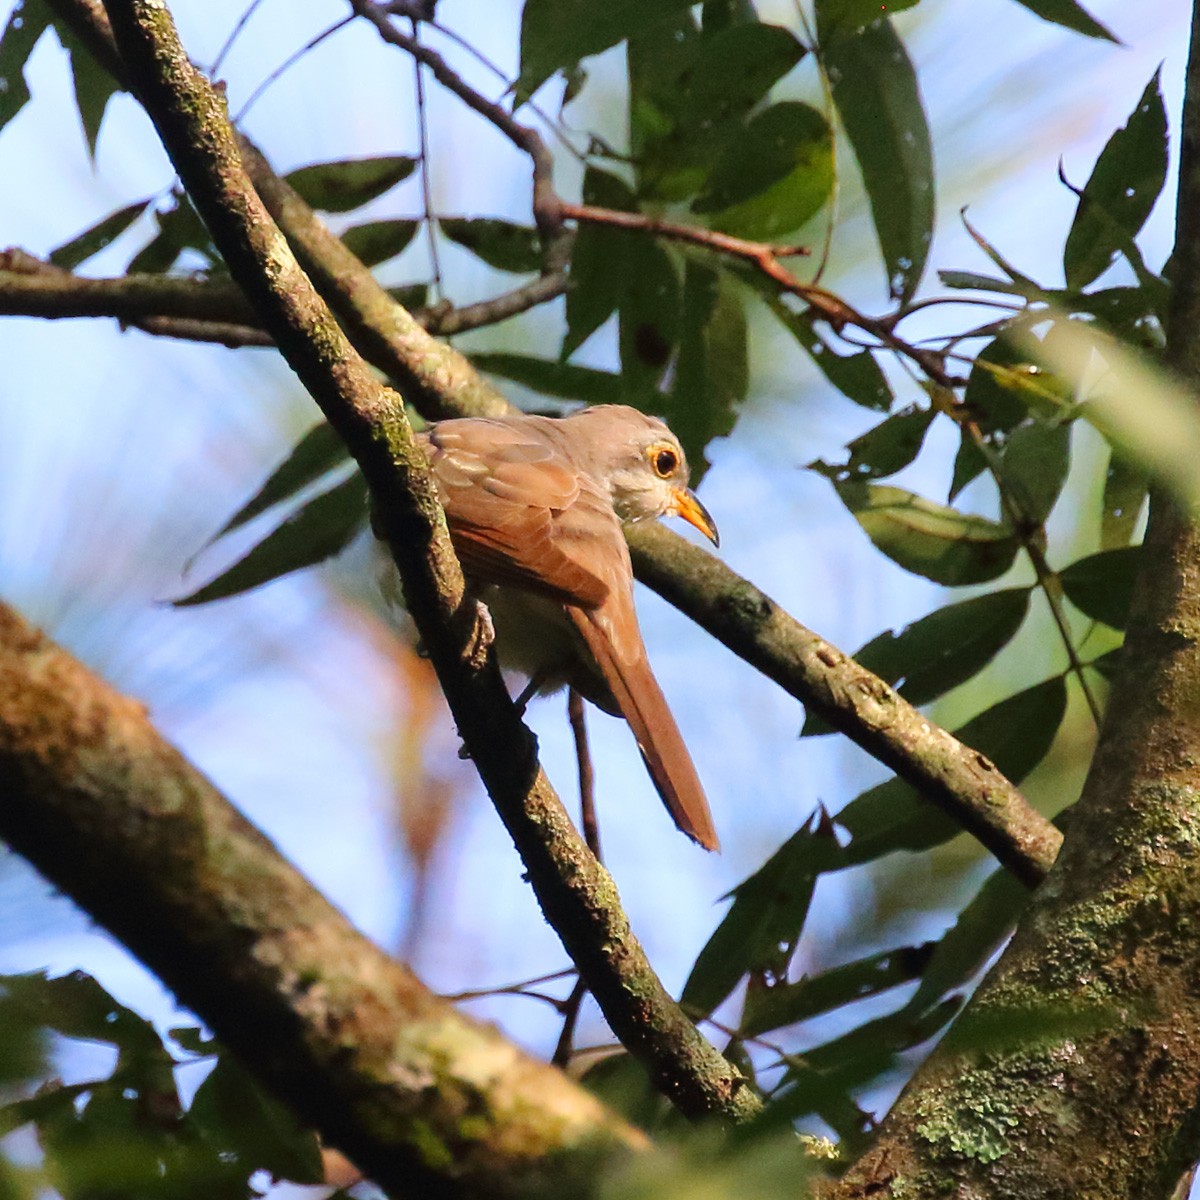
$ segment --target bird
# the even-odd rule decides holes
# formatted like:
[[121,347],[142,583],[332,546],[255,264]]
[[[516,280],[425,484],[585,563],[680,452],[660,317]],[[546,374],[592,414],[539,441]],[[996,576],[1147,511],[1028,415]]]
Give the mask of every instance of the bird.
[[678,515],[719,546],[719,535],[711,515],[689,487],[689,467],[680,441],[661,420],[625,405],[593,405],[561,418],[519,413],[504,416],[453,418],[435,422],[419,435],[446,517],[450,536],[472,593],[490,610],[499,665],[530,677],[518,704],[569,685],[608,714],[623,717],[633,733],[650,776],[676,826],[706,850],[719,850],[719,839],[697,771],[648,661],[635,610],[632,566],[622,524]]

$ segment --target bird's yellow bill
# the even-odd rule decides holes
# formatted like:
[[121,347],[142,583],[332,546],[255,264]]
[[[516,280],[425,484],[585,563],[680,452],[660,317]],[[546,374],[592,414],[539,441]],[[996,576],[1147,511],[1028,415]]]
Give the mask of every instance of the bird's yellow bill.
[[674,494],[672,512],[677,515],[701,531],[715,546],[719,546],[719,535],[714,521],[708,511],[692,490],[680,487]]

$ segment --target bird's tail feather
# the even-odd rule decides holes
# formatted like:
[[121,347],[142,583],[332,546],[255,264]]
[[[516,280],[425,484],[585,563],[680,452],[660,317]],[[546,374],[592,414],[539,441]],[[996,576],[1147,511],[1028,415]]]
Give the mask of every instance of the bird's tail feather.
[[626,661],[616,653],[611,639],[597,627],[592,612],[572,607],[566,610],[598,665],[634,735],[650,775],[665,805],[678,828],[707,850],[719,851],[719,841],[704,791],[689,753],[641,646],[636,656]]

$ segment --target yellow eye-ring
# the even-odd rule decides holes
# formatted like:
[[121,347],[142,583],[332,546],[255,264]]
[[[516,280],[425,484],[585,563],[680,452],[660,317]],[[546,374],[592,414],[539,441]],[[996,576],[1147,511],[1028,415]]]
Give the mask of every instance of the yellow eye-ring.
[[649,455],[651,464],[656,474],[661,478],[665,479],[674,474],[679,465],[679,457],[676,451],[670,447],[659,446],[650,449]]

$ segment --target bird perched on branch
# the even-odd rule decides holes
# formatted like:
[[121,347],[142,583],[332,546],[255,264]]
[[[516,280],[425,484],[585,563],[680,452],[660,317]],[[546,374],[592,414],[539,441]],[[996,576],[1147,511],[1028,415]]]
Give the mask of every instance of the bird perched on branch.
[[648,662],[634,607],[632,567],[621,524],[677,514],[718,544],[714,521],[688,486],[688,467],[681,445],[663,422],[626,406],[602,404],[559,419],[529,415],[444,420],[420,435],[446,512],[451,537],[470,586],[491,611],[500,665],[528,674],[531,683],[522,698],[571,686],[606,712],[623,717],[631,727],[653,782],[679,829],[710,851],[719,845],[708,804],[690,756]]

